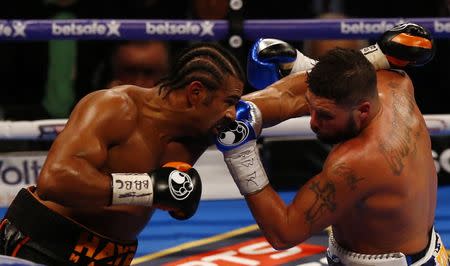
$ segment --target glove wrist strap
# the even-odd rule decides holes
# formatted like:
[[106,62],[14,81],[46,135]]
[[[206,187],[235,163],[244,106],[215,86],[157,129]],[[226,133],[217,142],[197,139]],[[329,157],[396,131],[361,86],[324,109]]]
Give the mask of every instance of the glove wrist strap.
[[369,60],[375,68],[375,70],[385,69],[389,69],[390,65],[387,58],[381,50],[377,43],[373,45],[364,48],[360,50],[363,55]]
[[112,179],[111,185],[112,187],[112,192],[111,205],[133,205],[148,206],[152,206],[153,202],[153,186],[152,181],[149,175],[145,173],[111,173]]
[[317,61],[306,56],[299,51],[297,49],[297,57],[293,65],[292,69],[290,73],[291,74],[304,71],[311,70],[317,62]]
[[269,182],[268,178],[261,161],[256,144],[256,140],[252,140],[243,145],[224,153],[224,158],[228,168],[240,192],[244,196],[255,193],[263,189]]

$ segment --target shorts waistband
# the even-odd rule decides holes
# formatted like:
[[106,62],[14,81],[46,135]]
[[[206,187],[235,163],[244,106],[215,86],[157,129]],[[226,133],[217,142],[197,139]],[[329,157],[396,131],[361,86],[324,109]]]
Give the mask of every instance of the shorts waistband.
[[329,236],[329,246],[327,252],[327,257],[330,265],[372,265],[374,264],[388,266],[406,266],[408,265],[413,266],[426,264],[427,265],[448,265],[448,256],[439,235],[435,232],[434,227],[430,230],[429,244],[423,251],[413,255],[406,255],[400,252],[389,253],[385,254],[377,254],[373,255],[356,253],[342,248],[336,241],[332,233]]
[[376,264],[382,266],[407,266],[406,258],[403,253],[397,252],[382,254],[365,254],[353,252],[346,249],[340,246],[335,239],[333,234],[334,233],[330,232],[329,237],[329,246],[327,252],[328,265],[337,265],[360,266],[367,266]]

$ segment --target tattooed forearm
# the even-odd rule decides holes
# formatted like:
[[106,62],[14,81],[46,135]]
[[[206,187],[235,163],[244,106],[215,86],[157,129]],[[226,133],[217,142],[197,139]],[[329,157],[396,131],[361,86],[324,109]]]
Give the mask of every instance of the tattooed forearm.
[[320,181],[313,181],[307,188],[312,191],[315,195],[315,199],[313,204],[309,207],[305,213],[305,218],[310,227],[322,216],[324,212],[328,210],[328,211],[333,212],[336,210],[336,203],[335,198],[336,190],[334,182],[329,181],[323,182],[321,185]]
[[332,174],[338,176],[339,176],[345,179],[346,183],[350,189],[351,190],[355,190],[357,187],[357,183],[363,180],[364,178],[356,176],[353,169],[349,167],[344,163],[339,163],[334,166],[332,170]]

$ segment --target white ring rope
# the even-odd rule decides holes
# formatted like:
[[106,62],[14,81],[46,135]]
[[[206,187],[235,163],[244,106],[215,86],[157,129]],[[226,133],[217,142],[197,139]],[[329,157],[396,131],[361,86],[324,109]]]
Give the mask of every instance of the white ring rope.
[[[0,121],[0,140],[52,140],[64,127],[67,119],[51,119],[47,120],[23,121]],[[316,137],[309,124],[310,118],[307,116],[290,119],[272,127],[264,129],[262,133],[262,137],[294,137],[304,139],[315,139]],[[450,135],[450,115],[446,114],[441,114],[437,115],[424,115],[424,118],[429,131],[432,136]]]
[[[302,139],[315,139],[316,137],[315,133],[310,129],[310,119],[309,115],[304,117],[294,118],[283,122],[273,127],[264,129],[261,136],[270,137],[294,137]],[[428,129],[431,136],[435,136],[450,135],[450,115],[446,114],[439,114],[435,115],[423,115]]]
[[7,140],[32,140],[49,139],[53,139],[64,127],[68,119],[50,119],[46,120],[24,121],[0,121],[0,139]]

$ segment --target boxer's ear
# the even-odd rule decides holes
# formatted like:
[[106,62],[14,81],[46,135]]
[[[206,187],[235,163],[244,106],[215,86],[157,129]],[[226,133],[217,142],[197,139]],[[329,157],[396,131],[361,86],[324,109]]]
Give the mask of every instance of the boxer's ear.
[[185,91],[186,91],[186,97],[188,102],[190,106],[195,106],[202,103],[206,98],[207,96],[207,88],[199,81],[192,81],[187,87]]
[[371,105],[369,101],[364,101],[360,103],[359,103],[356,109],[355,110],[357,111],[357,115],[360,121],[364,121],[368,119],[371,109]]

